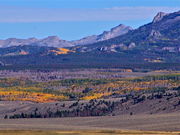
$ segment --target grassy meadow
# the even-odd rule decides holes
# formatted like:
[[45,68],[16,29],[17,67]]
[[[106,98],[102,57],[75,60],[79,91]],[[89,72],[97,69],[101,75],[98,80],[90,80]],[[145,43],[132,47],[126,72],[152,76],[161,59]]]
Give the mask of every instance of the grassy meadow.
[[13,131],[0,131],[0,135],[179,135],[180,133],[180,132],[161,132],[145,131],[116,131],[111,130],[97,131],[15,131],[11,130]]

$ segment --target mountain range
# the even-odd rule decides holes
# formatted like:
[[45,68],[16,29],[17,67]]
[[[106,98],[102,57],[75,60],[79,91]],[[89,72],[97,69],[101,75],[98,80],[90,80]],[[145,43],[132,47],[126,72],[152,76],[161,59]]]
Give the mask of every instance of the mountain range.
[[172,13],[168,13],[159,12],[150,23],[144,25],[136,29],[132,29],[131,27],[123,25],[122,24],[116,27],[111,29],[110,31],[106,31],[99,35],[95,35],[86,37],[82,39],[74,41],[68,41],[62,40],[55,36],[51,36],[44,39],[28,38],[30,39],[15,39],[11,38],[6,40],[0,40],[0,59],[1,65],[13,65],[30,66],[34,65],[35,66],[40,65],[40,67],[44,67],[48,65],[51,67],[55,67],[59,68],[66,67],[126,67],[135,68],[143,67],[147,68],[151,68],[151,67],[160,69],[169,67],[180,68],[180,11]]
[[110,48],[120,48],[120,50],[126,50],[134,48],[134,49],[138,49],[148,51],[152,50],[153,51],[160,51],[165,50],[171,52],[177,52],[179,51],[180,43],[180,11],[174,13],[168,14],[161,12],[156,15],[151,23],[142,26],[137,29],[129,31],[129,32],[123,35],[118,36],[114,38],[100,42],[99,42],[86,46],[81,47],[84,48],[84,47],[102,50],[107,50],[108,46]]
[[121,35],[125,34],[131,30],[133,29],[131,27],[120,24],[120,25],[117,26],[113,28],[109,31],[104,31],[102,34],[98,35],[94,35],[86,37],[83,38],[79,40],[69,41],[63,40],[61,39],[57,36],[50,36],[46,38],[42,39],[31,38],[27,39],[21,39],[11,38],[4,40],[0,40],[0,47],[8,47],[12,46],[27,45],[47,46],[54,47],[69,47],[79,45],[83,45],[95,43],[101,41],[107,40]]

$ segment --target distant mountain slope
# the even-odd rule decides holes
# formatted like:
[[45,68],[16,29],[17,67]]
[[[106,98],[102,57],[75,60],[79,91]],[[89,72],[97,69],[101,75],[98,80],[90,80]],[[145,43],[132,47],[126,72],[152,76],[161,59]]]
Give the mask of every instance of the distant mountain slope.
[[131,56],[135,58],[134,61],[138,61],[162,63],[167,62],[174,62],[172,61],[180,62],[180,11],[177,12],[168,14],[164,13],[161,12],[156,15],[151,23],[145,25],[138,28],[139,29],[132,30],[125,34],[108,40],[102,41],[92,44],[82,46],[78,46],[71,48],[77,52],[86,53],[92,53],[96,52],[103,53],[116,53],[120,55],[122,55],[127,58]]
[[[51,37],[38,41],[29,45],[19,46],[4,48],[0,48],[0,65],[13,65],[26,67],[29,65],[36,67],[37,65],[43,68],[49,65],[49,67],[64,68],[70,67],[71,68],[78,67],[76,68],[89,67],[97,68],[108,67],[116,67],[131,68],[136,70],[137,68],[158,69],[180,69],[180,11],[173,13],[168,14],[160,12],[156,15],[151,23],[142,26],[135,30],[131,30],[125,34],[117,36],[117,31],[125,31],[129,29],[121,25],[113,29],[98,36],[93,36],[85,38],[83,40],[76,42],[82,43],[87,42],[94,41],[98,38],[99,42],[82,45],[71,46],[68,42],[60,40],[58,37]],[[59,43],[63,43],[67,43],[65,49],[61,47],[48,47],[51,46],[59,46]],[[114,36],[118,37],[110,38]],[[111,39],[104,40],[108,38]]]
[[5,40],[0,40],[0,47],[6,47],[15,46],[24,45],[28,45],[38,41],[39,40],[35,38],[23,39],[9,38]]
[[73,41],[72,40],[72,44],[77,45],[84,45],[94,43],[101,41],[107,40],[112,38],[116,38],[115,37],[123,35],[127,33],[133,29],[131,27],[120,24],[120,25],[117,26],[113,28],[109,31],[104,31],[102,34],[98,35],[94,35],[87,37],[84,38],[79,40]]
[[149,50],[156,51],[160,51],[179,52],[180,50],[180,11],[178,12],[173,13],[169,14],[166,14],[161,12],[157,14],[152,22],[143,26],[139,27],[138,29],[132,30],[126,34],[100,42],[99,42],[89,45],[81,47],[84,53],[84,48],[89,51],[98,49],[102,51],[107,50],[108,47],[114,51],[116,49],[120,51],[126,50],[134,48],[134,49],[145,50],[145,51]]
[[102,41],[107,40],[111,38],[112,38],[125,34],[131,30],[132,30],[132,28],[128,26],[122,25],[122,24],[118,26],[113,28],[109,31],[106,31],[99,35],[96,35],[85,37],[79,40],[73,41],[69,41],[63,40],[56,36],[50,36],[46,38],[42,39],[31,38],[27,39],[21,39],[11,38],[4,40],[0,40],[0,47],[8,47],[12,46],[27,45],[47,46],[50,47],[69,47],[77,45],[84,45],[99,42],[97,41]]
[[69,47],[73,46],[69,41],[61,40],[59,37],[55,36],[49,36],[49,37],[42,39],[31,38],[27,39],[21,39],[11,38],[4,40],[0,40],[0,47],[5,47],[3,48],[7,47],[16,46],[32,45],[43,46],[58,47]]

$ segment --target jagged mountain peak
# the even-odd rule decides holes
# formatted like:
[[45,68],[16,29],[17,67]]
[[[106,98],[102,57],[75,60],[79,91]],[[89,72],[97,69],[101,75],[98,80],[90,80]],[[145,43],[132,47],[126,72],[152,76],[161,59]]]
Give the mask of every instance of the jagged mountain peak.
[[133,30],[131,27],[123,25],[124,24],[121,24],[113,28],[109,31],[104,31],[102,34],[98,35],[97,39],[99,40],[97,41],[102,41],[107,40],[111,38],[112,38],[125,34],[131,30]]
[[154,17],[153,22],[154,23],[158,22],[163,19],[164,16],[169,15],[167,13],[163,12],[158,12],[160,13],[156,13],[158,14]]
[[117,26],[113,28],[112,27],[110,31],[104,31],[102,34],[98,35],[94,35],[82,38],[82,39],[74,41],[72,41],[72,44],[77,45],[83,45],[92,44],[97,42],[106,40],[117,37],[118,36],[128,33],[128,32],[133,29],[129,26],[126,26],[122,24],[121,24]]
[[111,31],[113,31],[119,29],[127,29],[125,28],[134,29],[129,26],[127,26],[123,24],[119,24],[118,26],[112,28]]

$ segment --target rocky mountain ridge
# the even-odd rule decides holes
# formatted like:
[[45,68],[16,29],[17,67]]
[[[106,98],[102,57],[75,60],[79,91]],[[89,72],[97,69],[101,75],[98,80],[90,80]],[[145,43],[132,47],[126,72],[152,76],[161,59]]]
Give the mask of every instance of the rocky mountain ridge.
[[[153,21],[138,28],[134,30],[131,30],[125,34],[106,40],[104,40],[106,36],[99,36],[102,41],[91,43],[89,41],[97,39],[97,36],[92,36],[84,38],[81,43],[83,43],[83,40],[88,42],[90,44],[70,46],[65,48],[63,47],[51,47],[51,45],[57,46],[62,40],[57,37],[53,36],[40,41],[35,39],[36,43],[32,43],[31,45],[22,45],[0,48],[0,63],[5,66],[9,65],[19,67],[19,66],[24,68],[28,66],[28,68],[33,66],[35,67],[39,66],[41,68],[48,67],[53,68],[51,67],[57,68],[62,67],[66,68],[81,67],[96,67],[100,68],[105,67],[127,67],[131,69],[142,67],[157,69],[162,69],[166,68],[175,69],[180,69],[180,11],[168,14],[160,13],[157,14]],[[110,32],[104,32],[110,37],[113,30]],[[91,40],[87,39],[91,38]],[[47,45],[52,44],[49,46]]]
[[25,39],[9,38],[5,40],[0,40],[0,47],[9,47],[13,46],[30,45],[44,46],[53,47],[70,47],[78,45],[83,45],[95,43],[101,41],[107,40],[111,38],[112,38],[125,34],[131,30],[133,29],[131,27],[120,24],[120,25],[113,28],[109,31],[106,31],[99,35],[94,35],[82,38],[83,39],[72,41],[68,41],[61,39],[57,36],[49,36],[45,38],[41,39],[31,38]]
[[124,24],[121,24],[113,28],[109,31],[105,31],[101,34],[99,35],[95,35],[89,36],[79,40],[73,41],[71,42],[75,45],[83,45],[90,44],[98,42],[107,40],[113,38],[123,35],[127,33],[132,30],[134,30],[131,27],[123,25]]
[[[140,51],[141,53],[146,52],[148,53],[151,52],[153,53],[158,52],[160,53],[165,50],[169,52],[180,52],[180,23],[180,11],[173,13],[166,14],[168,13],[159,12],[154,18],[153,21],[134,30],[132,30],[125,34],[103,41],[98,42],[96,43],[83,46],[83,47],[79,46],[79,48],[75,47],[78,51],[83,52],[89,52],[97,50],[101,51],[116,52],[121,52],[125,50],[131,50],[133,47],[133,50]],[[102,49],[105,48],[107,49]]]

